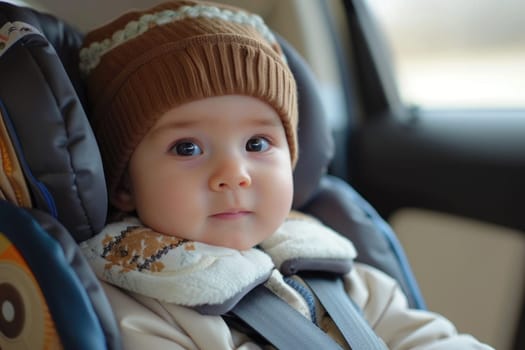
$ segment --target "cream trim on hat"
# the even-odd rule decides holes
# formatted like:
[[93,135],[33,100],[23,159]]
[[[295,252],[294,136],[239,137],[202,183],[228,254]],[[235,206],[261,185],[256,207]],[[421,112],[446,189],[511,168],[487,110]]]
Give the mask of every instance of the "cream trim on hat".
[[[218,19],[240,24],[249,25],[255,28],[271,45],[277,42],[275,37],[271,31],[265,24],[261,17],[255,14],[251,14],[241,11],[235,12],[231,10],[218,8],[213,6],[199,5],[194,6],[183,6],[176,10],[166,10],[151,14],[146,14],[142,16],[137,20],[128,22],[124,28],[113,33],[111,37],[99,42],[93,42],[89,47],[83,48],[80,52],[80,69],[83,74],[89,74],[98,64],[103,55],[117,46],[122,44],[144,33],[152,27],[158,25],[163,25],[188,18],[201,18]],[[282,55],[283,62],[286,62],[284,55]]]

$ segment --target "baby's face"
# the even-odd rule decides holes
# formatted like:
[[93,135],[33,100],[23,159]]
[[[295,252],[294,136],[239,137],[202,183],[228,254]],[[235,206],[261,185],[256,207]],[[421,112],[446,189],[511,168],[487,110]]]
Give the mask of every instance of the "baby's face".
[[133,205],[144,224],[159,232],[210,244],[242,250],[255,246],[273,233],[289,213],[293,195],[292,169],[286,135],[278,115],[273,108],[256,98],[244,96],[220,96],[188,103],[171,110],[161,117],[135,150],[129,163],[130,192]]

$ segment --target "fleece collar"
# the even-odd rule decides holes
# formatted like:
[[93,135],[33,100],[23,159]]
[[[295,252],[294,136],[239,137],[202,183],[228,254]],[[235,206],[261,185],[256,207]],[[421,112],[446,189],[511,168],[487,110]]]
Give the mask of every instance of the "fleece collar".
[[251,289],[267,280],[276,267],[286,274],[294,274],[302,270],[317,270],[341,273],[348,272],[356,255],[355,249],[351,242],[314,220],[294,219],[287,220],[270,238],[261,243],[259,247],[243,251],[186,240],[158,233],[146,228],[135,218],[126,218],[125,220],[107,225],[101,233],[81,244],[81,249],[99,278],[127,290],[163,301],[190,307],[207,309],[207,313],[221,314],[229,310]]

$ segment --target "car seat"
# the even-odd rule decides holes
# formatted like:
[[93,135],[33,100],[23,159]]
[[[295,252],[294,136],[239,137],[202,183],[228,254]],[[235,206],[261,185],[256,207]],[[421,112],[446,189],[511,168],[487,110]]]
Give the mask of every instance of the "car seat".
[[[87,349],[120,348],[119,333],[108,302],[99,283],[78,249],[78,243],[89,238],[101,230],[105,222],[108,205],[105,183],[99,151],[88,121],[89,111],[84,108],[84,92],[78,69],[78,49],[82,40],[82,34],[58,18],[34,10],[5,3],[0,3],[0,200],[0,348],[52,348],[60,343],[64,348]],[[299,108],[299,137],[300,158],[294,173],[295,189],[293,207],[314,216],[354,242],[359,254],[357,260],[378,268],[397,280],[414,308],[424,308],[424,303],[405,256],[392,230],[367,202],[348,183],[326,173],[334,150],[332,138],[322,107],[315,80],[306,63],[284,39],[279,38],[298,84]]]

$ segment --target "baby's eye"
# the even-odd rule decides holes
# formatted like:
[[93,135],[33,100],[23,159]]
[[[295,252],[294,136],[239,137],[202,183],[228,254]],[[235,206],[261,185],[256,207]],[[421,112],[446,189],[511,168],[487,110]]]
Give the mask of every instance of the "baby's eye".
[[195,156],[203,153],[200,147],[194,143],[190,141],[182,141],[177,143],[171,147],[170,152],[171,152],[179,156]]
[[253,137],[247,141],[246,146],[246,151],[251,152],[262,152],[266,151],[270,147],[270,143],[269,142],[266,138],[257,136],[258,137]]

